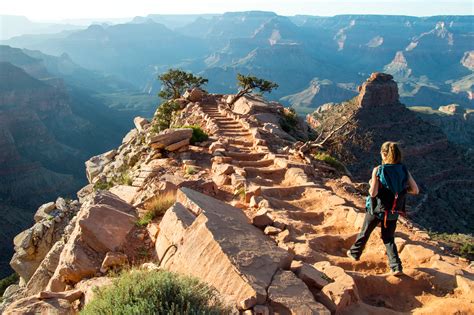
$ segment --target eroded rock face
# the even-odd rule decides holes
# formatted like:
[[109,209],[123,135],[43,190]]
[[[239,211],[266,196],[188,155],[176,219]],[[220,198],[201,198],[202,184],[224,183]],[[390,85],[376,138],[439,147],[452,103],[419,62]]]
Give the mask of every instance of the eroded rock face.
[[399,101],[398,87],[396,82],[393,80],[393,76],[383,73],[373,73],[368,80],[359,88],[358,105],[361,107],[373,107],[393,104],[397,104]]
[[103,191],[98,193],[94,196],[82,206],[77,218],[77,222],[60,256],[58,265],[48,285],[48,289],[52,291],[63,291],[67,284],[74,284],[87,277],[93,276],[100,270],[101,264],[107,252],[120,251],[128,234],[133,227],[136,219],[133,207],[116,196],[109,192]]
[[[173,215],[167,213],[160,225],[160,233],[157,240],[157,246],[162,249],[170,246],[163,246],[158,244],[168,244],[174,240],[177,252],[170,258],[165,257],[161,258],[166,262],[165,267],[169,270],[197,277],[213,286],[221,293],[228,304],[244,309],[250,308],[257,304],[265,303],[267,298],[267,289],[270,285],[273,275],[281,268],[288,268],[292,257],[288,252],[278,247],[259,230],[250,224],[244,213],[240,210],[215,199],[183,187],[178,193],[177,200],[179,204],[169,210]],[[175,229],[171,222],[182,222],[179,229]],[[158,254],[163,256],[163,249]],[[194,217],[193,223],[188,222]]]
[[71,218],[75,216],[79,209],[79,204],[77,201],[67,202],[62,198],[58,198],[56,202],[51,202],[40,206],[35,216],[36,223],[29,229],[22,232],[15,237],[14,242],[15,253],[10,262],[11,267],[16,271],[21,278],[21,283],[26,284],[30,279],[55,243],[62,238],[66,227],[69,223]]
[[95,156],[91,158],[87,161],[85,162],[86,170],[86,175],[89,182],[90,183],[95,183],[96,181],[97,175],[99,175],[103,170],[106,165],[111,162],[113,158],[116,154],[116,150],[112,150],[105,153]]

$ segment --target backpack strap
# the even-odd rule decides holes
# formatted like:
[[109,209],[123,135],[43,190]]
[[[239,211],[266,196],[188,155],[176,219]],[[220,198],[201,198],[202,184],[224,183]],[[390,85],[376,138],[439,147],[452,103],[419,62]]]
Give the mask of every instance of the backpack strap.
[[[394,215],[397,204],[398,197],[398,193],[396,193],[394,197],[394,200],[392,206],[391,213]],[[384,227],[387,228],[387,223],[388,211],[386,208],[384,215]],[[399,211],[396,212],[399,213]]]

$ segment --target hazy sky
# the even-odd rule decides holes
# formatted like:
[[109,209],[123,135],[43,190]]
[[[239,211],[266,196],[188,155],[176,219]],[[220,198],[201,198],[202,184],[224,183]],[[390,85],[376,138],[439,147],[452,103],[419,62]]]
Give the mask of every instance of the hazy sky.
[[361,14],[396,14],[421,16],[458,14],[473,15],[474,0],[355,0],[351,1],[341,0],[205,0],[93,0],[0,0],[0,14],[24,15],[33,20],[52,20],[86,18],[108,18],[131,17],[139,15],[143,16],[151,13],[164,14],[217,13],[232,11],[257,10],[273,11],[282,15],[308,14],[313,15],[331,15],[352,13]]

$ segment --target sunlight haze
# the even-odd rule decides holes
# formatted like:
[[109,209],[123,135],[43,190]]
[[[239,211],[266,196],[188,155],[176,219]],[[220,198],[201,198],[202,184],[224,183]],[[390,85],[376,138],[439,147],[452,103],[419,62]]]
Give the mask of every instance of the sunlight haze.
[[57,20],[87,18],[118,18],[140,16],[151,14],[174,14],[219,13],[230,11],[258,10],[273,11],[282,15],[291,15],[302,14],[328,16],[343,14],[377,14],[422,16],[443,15],[468,15],[473,14],[473,2],[469,0],[455,0],[451,1],[441,0],[426,1],[418,0],[401,0],[397,1],[379,0],[340,1],[326,0],[297,0],[293,1],[283,0],[268,0],[252,1],[248,0],[232,1],[213,0],[199,1],[186,0],[174,1],[157,1],[147,0],[125,1],[114,1],[108,0],[96,1],[92,0],[74,1],[46,0],[42,1],[19,0],[15,1],[1,1],[0,6],[0,13],[8,15],[23,15],[33,20]]

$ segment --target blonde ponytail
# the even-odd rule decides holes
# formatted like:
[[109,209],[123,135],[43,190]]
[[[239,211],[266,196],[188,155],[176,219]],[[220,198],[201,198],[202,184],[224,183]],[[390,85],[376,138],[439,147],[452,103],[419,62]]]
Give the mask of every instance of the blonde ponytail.
[[397,142],[385,142],[381,147],[381,151],[382,159],[384,164],[396,164],[401,163],[402,159],[402,153]]

